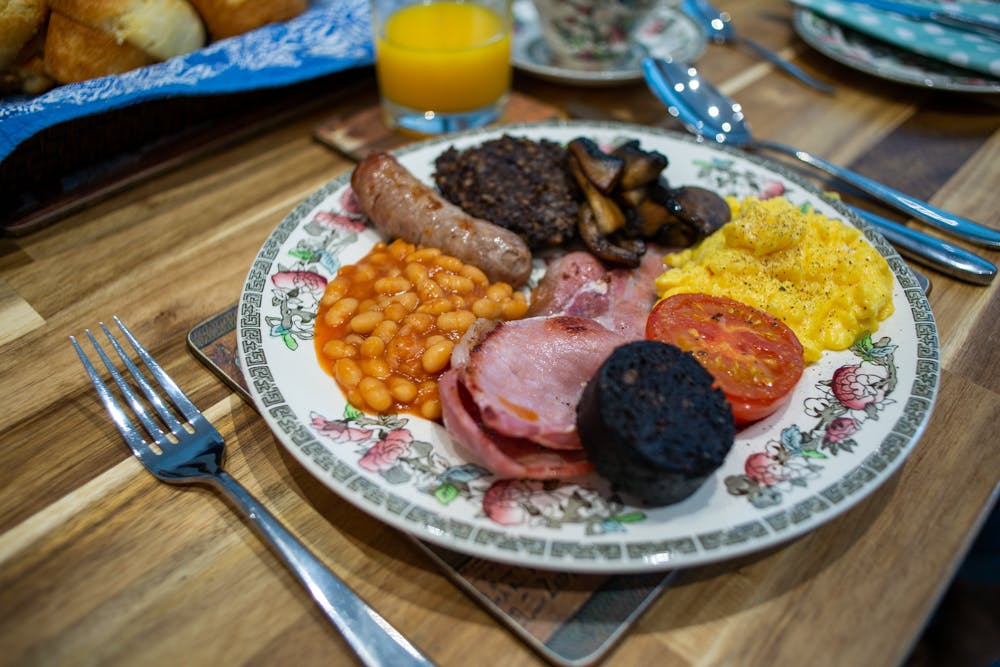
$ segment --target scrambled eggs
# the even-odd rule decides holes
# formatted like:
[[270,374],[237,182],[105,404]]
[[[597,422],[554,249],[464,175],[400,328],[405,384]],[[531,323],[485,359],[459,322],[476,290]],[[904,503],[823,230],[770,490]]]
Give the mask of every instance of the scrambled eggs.
[[803,347],[806,364],[818,360],[823,349],[840,350],[848,348],[863,333],[876,331],[879,322],[892,315],[893,274],[886,261],[855,228],[811,210],[803,211],[779,197],[762,201],[750,197],[742,201],[730,200],[732,220],[693,248],[665,256],[664,263],[671,267],[656,279],[656,288],[661,299],[677,293],[698,292],[731,298],[778,316],[795,332]]

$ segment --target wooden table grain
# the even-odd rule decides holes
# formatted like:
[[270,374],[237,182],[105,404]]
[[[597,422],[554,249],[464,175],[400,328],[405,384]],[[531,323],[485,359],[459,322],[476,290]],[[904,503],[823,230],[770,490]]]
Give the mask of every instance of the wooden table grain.
[[[171,487],[155,481],[128,453],[79,366],[66,337],[119,313],[222,432],[229,443],[228,468],[343,579],[439,665],[538,665],[543,660],[450,582],[410,539],[347,504],[312,477],[279,445],[261,418],[187,351],[184,337],[194,325],[235,302],[255,251],[285,214],[320,186],[353,167],[350,160],[312,140],[312,128],[357,103],[354,95],[306,113],[126,190],[26,237],[0,240],[0,663],[14,665],[349,665],[355,658],[309,597],[245,523],[209,489]],[[898,665],[905,659],[995,499],[1000,471],[997,423],[1000,412],[1000,287],[975,287],[927,270],[934,284],[930,302],[940,331],[941,387],[930,423],[902,469],[856,507],[791,544],[743,558],[690,570],[649,609],[605,660],[613,665]],[[863,75],[812,52],[790,29],[790,6],[780,0],[718,2],[732,13],[740,28],[837,87],[832,97],[814,92],[735,47],[710,45],[698,63],[703,73],[740,101],[757,134],[807,149],[994,228],[1000,228],[1000,110],[995,101],[903,86]],[[642,83],[609,89],[582,89],[517,75],[516,89],[573,113],[676,127]],[[1000,252],[980,251],[995,263]]]

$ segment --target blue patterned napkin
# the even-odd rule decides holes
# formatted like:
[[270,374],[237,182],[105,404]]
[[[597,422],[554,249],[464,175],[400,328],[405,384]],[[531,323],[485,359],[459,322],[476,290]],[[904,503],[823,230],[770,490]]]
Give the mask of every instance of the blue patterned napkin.
[[0,161],[4,160],[22,141],[55,124],[150,100],[171,97],[219,94],[283,86],[373,62],[369,0],[314,0],[305,13],[287,22],[267,26],[243,35],[215,42],[195,52],[123,74],[58,87],[43,95],[0,102]]
[[[791,0],[796,4],[852,29],[904,49],[957,66],[994,76],[1000,76],[1000,43],[974,33],[934,22],[918,20],[883,11],[848,0]],[[1000,26],[1000,2],[992,0],[906,0],[908,4],[919,5],[945,11],[952,10],[986,19]]]

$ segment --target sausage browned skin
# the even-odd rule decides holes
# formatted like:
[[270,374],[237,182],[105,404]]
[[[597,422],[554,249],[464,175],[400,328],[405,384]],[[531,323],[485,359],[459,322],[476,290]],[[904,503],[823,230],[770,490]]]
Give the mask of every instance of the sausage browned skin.
[[419,245],[437,247],[446,253],[478,267],[493,281],[505,282],[516,288],[524,284],[531,273],[531,253],[526,244],[516,233],[487,221],[471,216],[443,198],[413,175],[392,156],[383,152],[371,153],[356,166],[350,181],[358,202],[375,227],[385,235]]

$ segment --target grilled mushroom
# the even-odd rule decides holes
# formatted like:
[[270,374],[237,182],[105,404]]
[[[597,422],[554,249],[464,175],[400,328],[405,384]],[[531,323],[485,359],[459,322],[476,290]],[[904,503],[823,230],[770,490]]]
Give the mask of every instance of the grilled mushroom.
[[668,164],[668,159],[663,154],[653,150],[648,151],[641,149],[638,140],[631,140],[620,145],[613,151],[612,155],[623,160],[624,164],[619,184],[620,188],[625,191],[632,190],[653,183],[658,180],[662,172]]
[[692,224],[702,237],[711,234],[731,219],[731,211],[727,202],[713,191],[695,186],[683,186],[670,191],[670,196],[673,203],[672,210],[677,217]]
[[578,183],[593,213],[597,227],[604,234],[610,234],[619,229],[625,224],[625,216],[620,207],[611,199],[603,194],[589,179],[575,154],[573,152],[567,157],[571,172]]
[[591,253],[607,263],[632,268],[639,266],[641,256],[645,250],[644,243],[630,243],[628,248],[613,243],[599,228],[593,210],[586,204],[582,204],[579,211],[578,230],[580,237]]
[[569,142],[568,147],[569,152],[577,161],[581,170],[590,184],[604,194],[610,194],[618,184],[621,178],[625,162],[622,158],[607,154],[591,139],[584,137],[578,137]]

